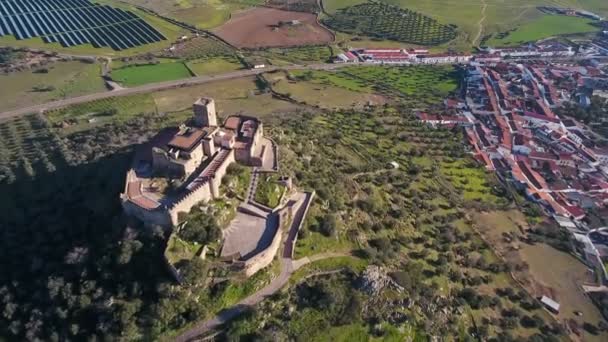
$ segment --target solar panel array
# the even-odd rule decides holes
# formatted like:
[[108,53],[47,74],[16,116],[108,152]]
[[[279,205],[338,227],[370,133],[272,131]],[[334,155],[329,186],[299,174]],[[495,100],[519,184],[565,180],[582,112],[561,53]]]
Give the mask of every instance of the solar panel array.
[[110,47],[115,50],[121,50],[164,40],[164,36],[142,19],[131,12],[108,6],[91,3],[90,0],[0,0],[0,36],[12,35],[19,40],[40,37],[47,43],[57,42],[66,47],[89,43],[96,47]]

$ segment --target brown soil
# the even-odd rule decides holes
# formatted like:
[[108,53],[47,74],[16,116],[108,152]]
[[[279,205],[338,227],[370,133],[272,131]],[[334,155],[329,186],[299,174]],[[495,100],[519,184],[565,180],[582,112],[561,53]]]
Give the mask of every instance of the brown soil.
[[[325,44],[333,41],[334,37],[332,33],[318,24],[314,14],[309,13],[286,11],[259,7],[236,14],[226,23],[214,31],[219,36],[237,47],[242,48],[281,47],[305,45]],[[300,23],[279,25],[280,22],[298,21]]]

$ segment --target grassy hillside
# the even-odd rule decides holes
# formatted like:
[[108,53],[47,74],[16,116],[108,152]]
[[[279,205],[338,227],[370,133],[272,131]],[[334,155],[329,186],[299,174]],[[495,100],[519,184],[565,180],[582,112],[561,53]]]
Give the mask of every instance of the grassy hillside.
[[[577,8],[591,11],[604,16],[608,16],[608,2],[601,0],[562,0],[558,1],[548,0],[464,0],[383,0],[383,2],[400,6],[429,16],[444,24],[452,24],[457,25],[461,33],[460,37],[449,45],[457,47],[471,46],[474,40],[479,40],[489,34],[494,34],[507,31],[540,18],[544,15],[535,8],[539,6],[556,6]],[[325,10],[329,13],[336,13],[339,9],[363,3],[363,0],[323,0]],[[551,31],[548,35],[555,34]]]
[[263,4],[265,0],[125,0],[125,2],[150,9],[158,13],[195,26],[202,29],[209,29],[219,26],[230,19],[231,15],[236,12],[256,5]]
[[516,45],[527,42],[534,41],[555,35],[571,34],[592,32],[597,31],[597,27],[590,25],[595,21],[582,18],[571,17],[551,15],[546,15],[518,27],[513,31],[508,33],[503,37],[496,37],[489,40],[487,44],[491,46],[512,45]]
[[67,97],[71,97],[104,91],[106,89],[100,74],[100,67],[98,63],[91,64],[75,61],[68,62],[57,62],[45,67],[47,73],[28,70],[7,74],[0,74],[0,110],[7,110],[42,103]]

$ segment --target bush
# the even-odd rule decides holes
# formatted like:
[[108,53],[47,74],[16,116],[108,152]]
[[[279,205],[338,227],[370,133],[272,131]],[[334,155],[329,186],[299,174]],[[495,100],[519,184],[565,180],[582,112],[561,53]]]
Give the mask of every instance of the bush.
[[196,212],[187,217],[187,220],[183,227],[178,231],[177,235],[183,240],[191,242],[196,242],[202,244],[207,244],[221,238],[221,231],[215,219],[211,216],[201,212]]

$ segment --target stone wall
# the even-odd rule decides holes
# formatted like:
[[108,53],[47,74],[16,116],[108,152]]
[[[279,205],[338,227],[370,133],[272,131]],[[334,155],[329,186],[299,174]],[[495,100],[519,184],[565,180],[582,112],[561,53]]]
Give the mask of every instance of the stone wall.
[[268,247],[253,257],[244,262],[244,272],[247,277],[254,275],[255,273],[271,264],[279,249],[281,244],[283,233],[283,227],[285,222],[288,222],[289,210],[288,208],[284,208],[277,212],[278,218],[278,226],[275,235],[272,240],[272,241]]
[[178,216],[181,212],[185,213],[189,213],[192,207],[198,203],[204,201],[208,201],[212,199],[210,188],[208,182],[198,187],[198,188],[184,196],[174,203],[170,209],[170,213],[171,221],[174,226],[178,224]]
[[223,162],[217,169],[215,172],[215,176],[178,200],[171,206],[170,213],[171,221],[173,225],[177,225],[178,221],[178,216],[180,212],[188,213],[194,205],[202,201],[209,201],[220,196],[219,189],[222,179],[225,175],[228,167],[234,160],[234,150],[230,150]]
[[137,218],[143,222],[147,225],[156,225],[161,226],[167,228],[173,225],[171,217],[169,213],[165,208],[161,207],[157,209],[153,210],[147,210],[142,208],[125,198],[121,198],[122,206],[126,214]]

